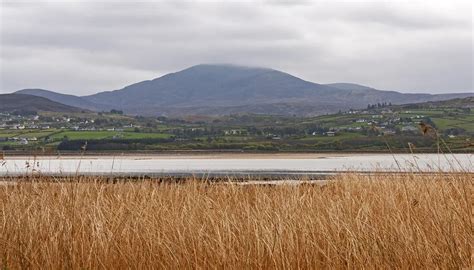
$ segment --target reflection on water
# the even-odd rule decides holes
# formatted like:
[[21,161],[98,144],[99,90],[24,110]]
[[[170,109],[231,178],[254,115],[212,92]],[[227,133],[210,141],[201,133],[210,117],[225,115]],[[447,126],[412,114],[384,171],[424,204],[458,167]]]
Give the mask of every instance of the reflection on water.
[[413,155],[407,154],[388,155],[372,154],[361,155],[326,156],[326,157],[306,155],[301,157],[291,155],[275,158],[268,156],[264,158],[252,156],[246,158],[231,156],[216,157],[196,156],[158,156],[136,157],[130,156],[108,157],[44,157],[38,158],[26,157],[6,158],[0,165],[0,174],[22,174],[30,172],[52,173],[56,174],[86,173],[164,173],[243,172],[328,172],[343,171],[449,171],[468,171],[473,172],[473,154],[456,154],[452,155],[422,154]]

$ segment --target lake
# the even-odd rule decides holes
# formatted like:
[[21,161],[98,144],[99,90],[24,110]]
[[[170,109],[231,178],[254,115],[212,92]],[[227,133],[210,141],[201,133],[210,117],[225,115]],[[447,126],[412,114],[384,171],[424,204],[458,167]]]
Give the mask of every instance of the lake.
[[436,171],[466,171],[473,172],[473,154],[448,154],[444,155],[432,154],[340,154],[220,154],[211,155],[144,155],[94,156],[30,157],[7,157],[0,162],[0,175],[18,175],[36,172],[44,174],[105,174],[132,175],[215,174],[307,174],[330,173],[350,171],[370,172],[374,171],[393,172],[402,171],[406,172],[413,171],[431,172]]

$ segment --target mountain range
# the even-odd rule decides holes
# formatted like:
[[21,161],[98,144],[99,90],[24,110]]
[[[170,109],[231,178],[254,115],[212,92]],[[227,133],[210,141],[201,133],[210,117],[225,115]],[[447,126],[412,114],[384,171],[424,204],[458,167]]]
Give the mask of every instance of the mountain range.
[[191,67],[175,73],[171,73],[155,79],[139,82],[114,91],[107,91],[87,96],[67,95],[41,89],[27,89],[21,90],[16,93],[43,97],[65,105],[97,111],[102,111],[114,109],[121,110],[129,114],[153,116],[160,115],[170,116],[187,115],[222,115],[236,113],[254,113],[288,115],[301,115],[305,116],[336,112],[342,110],[364,108],[369,104],[382,103],[402,104],[432,101],[436,101],[474,96],[474,93],[442,94],[437,95],[425,94],[407,94],[394,91],[384,91],[360,85],[347,83],[321,84],[310,82],[274,69],[237,66],[233,65],[210,65],[205,64]]

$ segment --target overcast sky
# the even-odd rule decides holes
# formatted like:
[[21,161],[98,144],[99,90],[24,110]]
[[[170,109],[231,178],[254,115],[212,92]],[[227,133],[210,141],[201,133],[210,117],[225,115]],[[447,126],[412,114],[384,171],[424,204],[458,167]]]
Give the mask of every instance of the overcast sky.
[[228,63],[275,68],[316,83],[353,82],[383,89],[407,92],[427,92],[432,93],[473,91],[473,7],[470,1],[456,0],[434,1],[285,1],[233,1],[225,3],[214,1],[142,1],[138,3],[123,1],[41,1],[1,0],[0,26],[1,30],[0,49],[0,92],[10,92],[24,88],[40,88],[78,95],[91,94],[100,91],[118,89],[135,82],[154,78],[201,63]]

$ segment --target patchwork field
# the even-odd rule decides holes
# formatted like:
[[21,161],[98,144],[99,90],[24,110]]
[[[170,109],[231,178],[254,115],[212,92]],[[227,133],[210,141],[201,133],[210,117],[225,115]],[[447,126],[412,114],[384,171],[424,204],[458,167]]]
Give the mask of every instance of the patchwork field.
[[[473,152],[474,114],[466,101],[457,108],[455,104],[443,106],[417,105],[385,106],[364,110],[342,112],[335,114],[305,117],[275,116],[254,114],[234,115],[196,119],[169,119],[165,117],[136,117],[105,113],[71,113],[67,115],[47,113],[41,114],[37,120],[28,120],[39,127],[49,127],[49,129],[25,129],[21,130],[5,129],[0,130],[0,150],[23,152],[32,152],[79,151],[82,145],[88,143],[88,149],[92,151],[225,151],[274,152],[322,152],[335,151],[358,152],[378,152],[391,151],[409,153],[408,144],[415,145],[419,152],[438,152],[438,140],[442,140],[443,152]],[[436,137],[421,133],[420,123],[427,124],[436,131]]]

